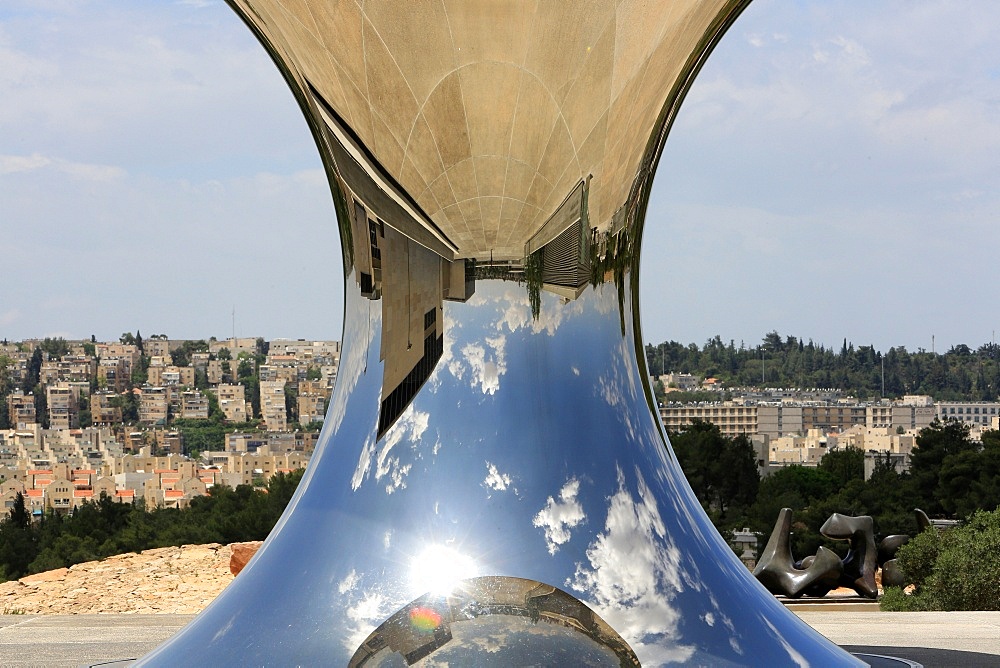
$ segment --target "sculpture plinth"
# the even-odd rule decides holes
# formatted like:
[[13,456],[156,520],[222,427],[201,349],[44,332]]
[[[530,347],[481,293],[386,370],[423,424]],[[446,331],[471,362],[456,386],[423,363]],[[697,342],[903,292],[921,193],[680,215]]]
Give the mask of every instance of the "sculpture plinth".
[[855,661],[788,613],[757,583],[716,532],[696,501],[666,443],[640,354],[636,283],[639,242],[651,178],[671,120],[703,59],[743,7],[744,1],[664,2],[641,8],[609,0],[589,3],[313,3],[233,0],[233,5],[271,53],[303,106],[330,177],[344,251],[344,272],[332,261],[328,280],[347,279],[342,365],[319,445],[297,494],[261,550],[230,587],[191,624],[145,660],[150,665],[174,663],[406,665],[472,656],[483,665],[518,665],[532,655],[552,664],[856,665]]

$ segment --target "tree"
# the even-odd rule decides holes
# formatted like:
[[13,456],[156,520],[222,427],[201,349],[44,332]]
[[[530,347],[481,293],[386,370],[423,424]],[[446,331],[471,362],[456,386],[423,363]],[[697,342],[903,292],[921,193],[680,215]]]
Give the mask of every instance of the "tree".
[[35,556],[37,548],[29,511],[23,494],[18,492],[14,499],[14,504],[8,513],[7,518],[0,522],[0,577],[7,579],[17,579],[28,573],[28,566]]
[[[915,494],[924,510],[932,514],[942,514],[947,510],[942,503],[938,488],[942,468],[947,458],[965,452],[975,451],[976,447],[969,436],[970,430],[969,425],[953,420],[941,421],[935,420],[930,426],[921,430],[915,440],[915,446],[910,456],[910,473]],[[950,465],[951,474],[957,474],[955,467]],[[957,466],[957,461],[952,463]]]
[[47,354],[50,359],[54,358],[58,359],[70,353],[70,346],[63,337],[50,338],[46,337],[40,346],[43,352]]
[[40,347],[36,347],[28,364],[25,377],[22,385],[22,389],[25,394],[32,392],[39,383],[40,379],[40,374],[43,358],[43,354]]
[[183,347],[179,347],[170,351],[171,360],[173,365],[180,367],[185,367],[190,365],[190,358],[187,350]]
[[297,383],[286,382],[284,386],[284,390],[286,417],[287,423],[294,423],[298,421],[298,388]]
[[864,452],[857,448],[847,448],[828,452],[821,458],[818,468],[827,472],[836,480],[839,487],[843,487],[852,480],[864,480]]
[[814,553],[824,540],[818,533],[818,529],[829,514],[827,505],[817,509],[816,507],[831,497],[837,489],[837,481],[830,473],[816,468],[792,465],[777,471],[761,480],[756,500],[750,512],[752,528],[762,533],[769,533],[781,509],[787,507],[795,511],[792,540],[793,553],[800,558]]
[[757,495],[759,480],[755,451],[748,438],[742,437],[732,439],[723,435],[717,426],[704,421],[696,420],[682,431],[670,435],[671,444],[678,461],[699,501],[721,531],[741,521]]
[[49,414],[47,406],[47,397],[45,387],[40,383],[34,387],[34,403],[36,414],[36,419],[43,429],[49,429]]

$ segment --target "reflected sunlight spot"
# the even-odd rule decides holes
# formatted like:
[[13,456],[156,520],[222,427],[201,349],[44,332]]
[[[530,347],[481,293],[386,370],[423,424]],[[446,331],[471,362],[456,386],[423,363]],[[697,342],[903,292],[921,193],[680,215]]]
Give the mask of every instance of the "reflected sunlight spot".
[[433,545],[428,547],[412,559],[410,567],[410,579],[411,587],[419,596],[428,593],[445,595],[451,592],[459,581],[473,577],[477,574],[476,564],[470,557],[450,548],[440,545]]

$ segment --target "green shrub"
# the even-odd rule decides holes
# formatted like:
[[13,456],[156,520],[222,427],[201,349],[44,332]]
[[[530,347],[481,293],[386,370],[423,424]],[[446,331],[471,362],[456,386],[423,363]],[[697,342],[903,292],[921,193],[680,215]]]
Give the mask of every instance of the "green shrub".
[[938,558],[941,547],[941,535],[935,528],[929,528],[912,539],[906,544],[900,547],[896,555],[897,562],[908,583],[915,584],[919,591],[926,583],[933,573],[935,563]]
[[908,594],[899,587],[887,587],[884,591],[883,595],[879,602],[880,610],[890,612],[908,612],[932,610],[937,609],[925,590]]
[[935,610],[955,611],[960,610],[1000,610],[1000,510],[990,512],[978,511],[963,525],[939,534],[934,530],[926,531],[902,547],[897,554],[900,566],[908,581],[916,585],[915,591],[908,595],[898,588],[887,588],[880,603],[881,609],[894,611]]
[[965,525],[942,535],[942,549],[934,565],[934,571],[926,586],[932,590],[942,610],[1000,610],[1000,511],[991,512],[977,511]]

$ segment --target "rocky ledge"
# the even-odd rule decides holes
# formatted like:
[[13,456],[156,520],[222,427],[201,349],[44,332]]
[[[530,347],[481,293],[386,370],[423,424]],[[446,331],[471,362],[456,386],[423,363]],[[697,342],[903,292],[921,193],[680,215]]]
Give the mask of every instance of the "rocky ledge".
[[148,550],[141,553],[128,553],[25,577],[19,580],[0,584],[0,614],[166,613],[179,614],[197,614],[226,587],[260,543],[226,545],[189,545]]

